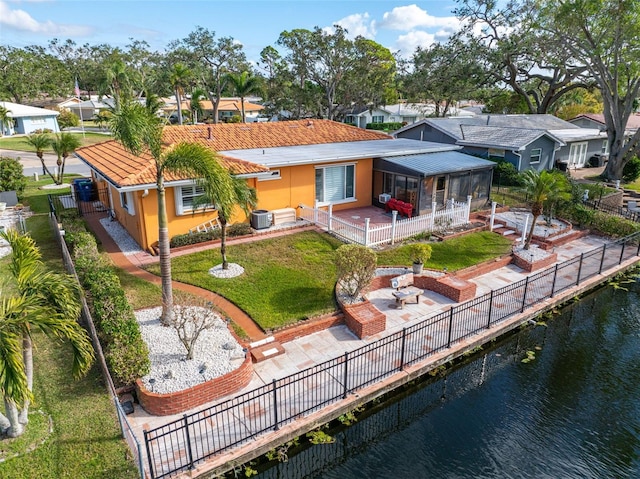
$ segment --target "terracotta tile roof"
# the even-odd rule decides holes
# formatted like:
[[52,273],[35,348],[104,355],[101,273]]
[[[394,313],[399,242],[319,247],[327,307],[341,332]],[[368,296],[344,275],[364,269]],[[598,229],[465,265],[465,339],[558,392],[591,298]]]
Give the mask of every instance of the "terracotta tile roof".
[[[131,154],[118,142],[114,140],[104,142],[77,149],[75,153],[83,160],[119,187],[148,185],[156,183],[156,171],[154,159],[148,153],[138,157]],[[268,168],[245,161],[228,157],[221,157],[221,164],[234,174],[246,174],[264,172]],[[165,182],[188,179],[189,177],[166,173]]]
[[[297,121],[238,124],[225,123],[209,125],[166,126],[163,131],[163,139],[166,146],[182,142],[197,142],[220,152],[231,150],[280,147],[391,139],[387,134],[326,120],[301,120]],[[128,152],[121,144],[113,140],[76,149],[76,154],[83,160],[117,185],[122,187],[155,184],[155,164],[151,156],[147,154],[137,157]],[[234,174],[249,174],[269,171],[266,167],[250,162],[228,156],[221,155],[221,163]],[[167,174],[166,182],[188,178]],[[209,140],[209,129],[212,135]]]
[[[218,106],[218,111],[231,111],[241,113],[241,103],[239,99],[221,99]],[[263,110],[265,108],[261,105],[249,102],[246,100],[244,101],[245,107],[245,112],[250,112]],[[200,103],[203,110],[213,110],[213,106],[211,100],[201,100]]]
[[169,144],[183,141],[198,142],[209,146],[215,150],[222,152],[231,150],[281,147],[387,139],[393,139],[389,135],[377,131],[364,129],[345,124],[321,119],[292,121],[255,123],[223,123],[208,125],[166,126],[163,132],[163,139]]

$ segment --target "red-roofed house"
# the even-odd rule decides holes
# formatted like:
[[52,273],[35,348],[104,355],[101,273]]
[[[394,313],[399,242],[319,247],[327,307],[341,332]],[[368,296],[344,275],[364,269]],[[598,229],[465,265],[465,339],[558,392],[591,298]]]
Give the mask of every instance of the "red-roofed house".
[[[166,146],[186,141],[200,143],[219,153],[223,164],[235,176],[243,177],[257,192],[259,209],[268,210],[295,208],[301,204],[325,206],[332,204],[334,211],[377,204],[378,195],[395,197],[411,203],[416,212],[431,207],[432,199],[440,198],[445,192],[431,188],[433,181],[421,181],[427,175],[442,175],[442,185],[446,184],[446,172],[455,171],[457,176],[466,174],[470,181],[451,184],[471,185],[471,170],[483,169],[482,184],[476,199],[486,202],[493,163],[478,159],[471,166],[462,158],[448,159],[437,159],[433,153],[457,153],[460,147],[405,139],[395,139],[383,133],[326,120],[301,120],[295,121],[242,124],[226,123],[207,125],[167,126],[162,133]],[[95,181],[109,185],[100,199],[145,250],[158,240],[157,205],[154,161],[147,154],[136,158],[114,140],[77,149],[75,154],[91,168]],[[217,215],[212,210],[193,212],[193,198],[201,193],[192,179],[167,175],[165,183],[166,187],[170,235],[182,234]],[[429,168],[423,167],[419,161],[403,168],[404,161],[429,158]],[[460,196],[463,202],[470,191],[453,191],[440,199]],[[375,171],[374,159],[382,166]]]

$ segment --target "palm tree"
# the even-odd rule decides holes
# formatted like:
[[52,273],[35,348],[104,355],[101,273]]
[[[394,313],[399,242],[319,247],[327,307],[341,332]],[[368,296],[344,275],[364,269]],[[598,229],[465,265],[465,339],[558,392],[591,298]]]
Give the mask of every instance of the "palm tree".
[[49,173],[54,182],[59,185],[62,184],[66,159],[69,156],[78,148],[81,146],[81,142],[78,137],[70,133],[61,133],[51,140],[51,147],[57,155],[57,175],[52,175]]
[[230,73],[225,77],[230,84],[232,89],[240,99],[241,105],[242,122],[246,123],[245,107],[244,102],[245,97],[253,93],[259,93],[262,89],[259,77],[253,76],[249,72],[245,71],[239,74],[234,74]]
[[10,110],[3,106],[0,106],[0,136],[4,136],[5,130],[5,126],[9,124],[10,124],[11,120],[12,117],[9,116]]
[[[228,263],[226,255],[226,240],[228,223],[236,207],[240,207],[247,217],[250,211],[256,207],[257,203],[257,197],[256,190],[248,185],[245,179],[231,176],[229,172],[224,168],[220,168],[214,181],[203,184],[204,194],[200,197],[196,199],[194,207],[202,205],[214,205],[217,210],[221,229],[221,241],[220,250],[222,258],[222,269],[228,269]],[[218,185],[225,185],[230,182],[233,189],[220,188]]]
[[205,90],[197,88],[192,91],[190,103],[190,107],[192,114],[193,122],[195,125],[198,121],[198,116],[203,117],[203,110],[201,102],[202,99],[206,98]]
[[176,63],[172,68],[169,79],[171,85],[174,90],[177,102],[178,112],[178,117],[179,125],[183,125],[182,106],[182,99],[184,95],[185,88],[188,87],[192,78],[192,74],[191,70],[181,63]]
[[135,73],[121,59],[117,59],[110,62],[107,66],[101,83],[100,90],[101,94],[110,94],[115,100],[116,104],[121,98],[133,98],[133,90]]
[[94,358],[91,342],[86,332],[77,321],[80,313],[79,288],[73,277],[47,270],[41,260],[41,254],[35,242],[30,236],[21,235],[14,230],[8,230],[0,235],[12,247],[12,257],[9,269],[16,286],[17,294],[4,296],[0,306],[0,369],[10,373],[0,376],[0,388],[4,398],[7,417],[0,417],[0,423],[10,425],[8,434],[13,437],[21,434],[28,421],[28,410],[33,390],[33,359],[32,328],[39,329],[49,336],[69,340],[73,349],[73,373],[77,378],[87,372]]
[[528,201],[531,207],[533,218],[524,246],[525,251],[529,249],[537,219],[542,215],[544,206],[547,203],[570,198],[570,185],[566,177],[561,172],[552,172],[545,170],[541,172],[531,169],[522,172],[523,187],[528,197]]
[[26,139],[27,143],[32,146],[36,150],[36,154],[42,163],[43,175],[48,174],[53,177],[46,166],[44,160],[43,156],[45,150],[51,146],[52,138],[46,133],[34,133],[27,136]]
[[158,213],[159,245],[163,308],[162,319],[163,324],[169,324],[173,316],[173,293],[172,289],[168,223],[164,181],[164,172],[171,172],[194,178],[200,178],[203,184],[214,182],[219,175],[223,181],[214,187],[222,190],[231,188],[230,180],[226,183],[218,172],[221,167],[217,161],[215,153],[203,145],[184,142],[163,150],[162,139],[162,126],[160,119],[150,114],[146,108],[136,103],[127,101],[120,104],[111,121],[111,128],[116,139],[120,141],[126,149],[136,156],[148,154],[152,157],[155,164]]

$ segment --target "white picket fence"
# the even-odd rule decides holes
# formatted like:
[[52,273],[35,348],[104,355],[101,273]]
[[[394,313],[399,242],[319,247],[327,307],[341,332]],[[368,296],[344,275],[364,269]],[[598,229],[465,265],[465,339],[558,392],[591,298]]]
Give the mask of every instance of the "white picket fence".
[[431,213],[406,219],[397,220],[397,211],[392,212],[391,223],[387,225],[370,226],[370,219],[366,217],[364,225],[359,224],[334,216],[332,204],[325,208],[311,207],[301,204],[299,208],[300,217],[349,242],[370,246],[386,244],[393,244],[397,241],[423,233],[432,233],[463,225],[469,223],[469,218],[471,203],[471,196],[469,196],[466,203],[448,200],[446,205],[438,209],[436,203],[432,205]]

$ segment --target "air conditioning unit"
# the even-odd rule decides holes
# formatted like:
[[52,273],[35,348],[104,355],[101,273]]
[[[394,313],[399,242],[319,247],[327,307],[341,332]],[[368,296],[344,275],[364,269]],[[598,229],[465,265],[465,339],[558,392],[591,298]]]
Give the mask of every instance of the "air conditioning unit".
[[383,204],[387,203],[391,197],[389,194],[380,194],[379,197],[379,202]]

